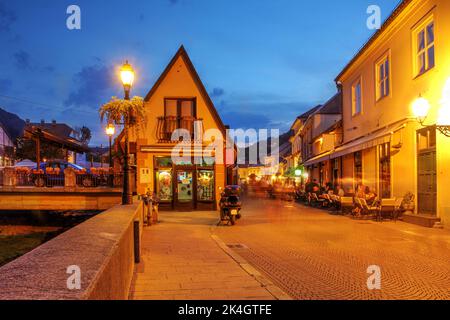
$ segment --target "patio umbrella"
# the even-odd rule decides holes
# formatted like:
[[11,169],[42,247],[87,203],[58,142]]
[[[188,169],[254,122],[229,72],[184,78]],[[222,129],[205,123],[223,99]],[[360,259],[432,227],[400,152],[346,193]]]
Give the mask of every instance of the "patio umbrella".
[[27,167],[31,169],[34,168],[36,168],[37,165],[38,164],[28,159],[26,159],[22,161],[15,164],[15,167]]

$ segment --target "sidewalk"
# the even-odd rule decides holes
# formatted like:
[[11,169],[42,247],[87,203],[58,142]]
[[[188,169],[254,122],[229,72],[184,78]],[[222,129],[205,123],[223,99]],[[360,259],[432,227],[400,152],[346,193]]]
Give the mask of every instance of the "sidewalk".
[[141,262],[136,268],[130,292],[130,299],[149,300],[232,300],[236,299],[259,300],[275,299],[273,295],[253,276],[246,271],[230,256],[219,245],[211,236],[211,227],[217,220],[216,212],[191,212],[187,213],[175,212],[161,212],[160,217],[161,223],[155,226],[145,228],[142,241],[143,250]]

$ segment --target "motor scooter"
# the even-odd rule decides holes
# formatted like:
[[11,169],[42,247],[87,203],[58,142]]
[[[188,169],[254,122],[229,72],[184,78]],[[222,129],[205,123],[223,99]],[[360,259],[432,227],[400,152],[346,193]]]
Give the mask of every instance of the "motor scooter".
[[242,203],[240,199],[241,188],[238,186],[226,186],[222,193],[221,192],[221,197],[219,205],[220,209],[220,215],[221,221],[218,223],[225,223],[235,225],[237,220],[241,219],[241,215]]

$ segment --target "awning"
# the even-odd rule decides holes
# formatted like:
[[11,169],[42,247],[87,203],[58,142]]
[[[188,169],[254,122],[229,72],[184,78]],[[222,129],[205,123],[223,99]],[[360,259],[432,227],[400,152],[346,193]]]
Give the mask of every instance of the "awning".
[[391,142],[391,135],[403,128],[405,125],[406,121],[403,121],[403,123],[398,123],[388,126],[356,140],[345,145],[339,147],[331,154],[330,158],[333,159],[352,153],[371,148],[377,146],[381,144]]
[[315,157],[310,159],[304,163],[305,166],[309,166],[314,165],[321,162],[329,160],[330,158],[331,151],[328,151],[328,152],[321,154]]

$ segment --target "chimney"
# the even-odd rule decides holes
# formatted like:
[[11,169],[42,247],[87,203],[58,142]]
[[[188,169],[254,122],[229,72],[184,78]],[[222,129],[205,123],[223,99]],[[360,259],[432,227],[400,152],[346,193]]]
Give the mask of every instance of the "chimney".
[[41,119],[41,124],[45,124],[45,120],[43,119]]
[[52,124],[55,125],[56,125],[56,120],[52,120]]

